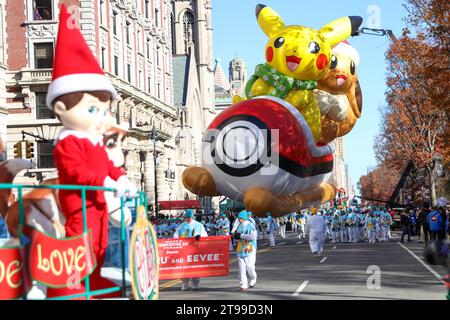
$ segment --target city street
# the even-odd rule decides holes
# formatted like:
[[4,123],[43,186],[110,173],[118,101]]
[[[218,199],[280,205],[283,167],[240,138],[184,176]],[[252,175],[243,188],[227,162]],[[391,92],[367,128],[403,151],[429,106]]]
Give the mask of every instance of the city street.
[[[256,263],[256,269],[258,276],[256,287],[240,293],[236,258],[234,253],[230,253],[230,268],[228,277],[208,278],[201,279],[199,291],[181,292],[181,281],[164,281],[160,285],[160,300],[185,299],[189,300],[206,299],[227,299],[231,300],[246,299],[268,300],[279,299],[379,299],[383,300],[398,299],[423,299],[444,300],[446,292],[443,283],[437,277],[445,276],[446,268],[439,266],[425,266],[421,263],[423,243],[413,242],[400,244],[397,240],[399,235],[394,233],[394,239],[389,243],[378,243],[374,244],[362,243],[355,244],[343,243],[327,243],[322,257],[313,258],[308,243],[288,234],[287,239],[277,240],[277,247],[270,248],[267,239],[259,241],[259,245]],[[381,289],[367,289],[367,278],[374,273],[367,274],[368,266],[378,266],[381,271]]]

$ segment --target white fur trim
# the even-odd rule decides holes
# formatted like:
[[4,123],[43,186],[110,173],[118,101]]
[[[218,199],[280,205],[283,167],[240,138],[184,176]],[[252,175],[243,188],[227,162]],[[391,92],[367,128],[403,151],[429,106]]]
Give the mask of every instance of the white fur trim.
[[51,82],[49,86],[46,99],[46,103],[49,108],[52,108],[51,103],[58,97],[62,95],[75,92],[92,91],[109,91],[112,95],[113,100],[116,98],[117,94],[116,90],[112,84],[110,80],[106,75],[90,73],[84,73],[80,74],[73,74],[60,77]]
[[343,55],[351,58],[357,66],[359,65],[360,61],[360,56],[358,52],[354,47],[349,44],[347,44],[342,42],[332,49],[332,53],[335,54],[341,54]]
[[69,136],[74,136],[80,139],[87,138],[94,146],[98,144],[103,145],[103,136],[101,135],[95,135],[89,134],[85,132],[63,128],[60,132],[55,142],[55,144],[59,141],[63,140]]

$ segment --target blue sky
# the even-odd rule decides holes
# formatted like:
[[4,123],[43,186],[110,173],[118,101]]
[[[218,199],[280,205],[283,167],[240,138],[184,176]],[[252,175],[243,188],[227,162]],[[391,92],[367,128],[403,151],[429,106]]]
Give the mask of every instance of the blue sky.
[[[369,22],[371,28],[391,29],[398,37],[405,26],[403,19],[407,14],[402,5],[405,1],[397,0],[345,0],[340,1],[330,0],[313,1],[295,0],[213,0],[214,56],[220,58],[222,66],[227,73],[228,63],[237,54],[247,63],[248,71],[248,77],[252,75],[256,65],[264,61],[264,49],[267,39],[257,24],[255,16],[255,6],[260,3],[270,6],[282,16],[286,24],[293,24],[302,25],[318,29],[322,26],[341,16],[356,15],[364,18],[363,27],[367,27]],[[355,186],[360,176],[366,174],[368,168],[376,165],[373,147],[374,137],[378,130],[380,120],[379,107],[385,103],[384,94],[386,90],[385,77],[385,54],[389,44],[389,38],[366,35],[349,39],[350,43],[359,51],[361,58],[358,73],[363,93],[363,113],[352,132],[345,137],[345,159],[348,165],[350,175]]]

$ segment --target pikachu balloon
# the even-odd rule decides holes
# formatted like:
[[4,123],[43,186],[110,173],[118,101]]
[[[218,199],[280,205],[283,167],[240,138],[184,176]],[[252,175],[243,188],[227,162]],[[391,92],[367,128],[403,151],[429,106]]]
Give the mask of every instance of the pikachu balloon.
[[327,73],[331,63],[331,51],[334,46],[357,32],[363,18],[355,16],[343,17],[328,24],[319,30],[297,25],[286,26],[280,16],[272,8],[262,5],[257,5],[256,10],[257,21],[264,33],[269,37],[265,49],[266,64],[257,66],[256,71],[247,84],[246,89],[247,99],[263,95],[269,95],[278,97],[287,101],[297,108],[302,114],[310,127],[316,142],[322,138],[320,109],[316,101],[313,91],[317,86],[317,81]]

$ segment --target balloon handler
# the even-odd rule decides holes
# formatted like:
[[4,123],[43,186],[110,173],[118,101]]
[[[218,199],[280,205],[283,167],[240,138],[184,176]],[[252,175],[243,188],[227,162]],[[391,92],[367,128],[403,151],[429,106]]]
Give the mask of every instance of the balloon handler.
[[[207,237],[208,235],[202,223],[199,222],[193,219],[195,215],[191,209],[187,209],[184,216],[185,220],[181,225],[179,225],[174,234],[174,238],[186,238],[195,237],[196,241],[200,240],[200,237]],[[186,291],[190,289],[189,285],[189,281],[192,281],[193,286],[192,289],[197,291],[199,288],[200,278],[197,277],[193,278],[182,278],[182,291]]]
[[[116,189],[115,197],[120,197],[124,195],[135,196],[137,189],[128,179],[124,170],[116,167],[108,158],[103,141],[103,134],[110,128],[114,121],[109,112],[111,103],[116,97],[117,93],[111,82],[105,75],[81,34],[80,30],[70,25],[69,21],[70,17],[66,7],[62,4],[52,81],[49,86],[46,100],[47,106],[51,108],[64,127],[57,136],[54,152],[54,159],[61,184],[100,186]],[[101,268],[103,264],[108,241],[108,211],[103,191],[86,191],[86,207],[87,227],[91,232],[93,249],[96,259],[96,267],[90,278],[91,290],[98,290],[117,286],[112,282],[101,277]],[[83,233],[82,200],[80,190],[60,190],[59,201],[66,220],[65,227],[67,237],[79,236]],[[53,297],[85,293],[84,281],[69,288],[48,288],[47,297]],[[101,298],[120,296],[118,292],[96,297]]]
[[[237,241],[237,247],[236,251],[238,260],[239,269],[240,291],[247,291],[248,287],[253,288],[256,284],[257,276],[255,268],[257,245],[257,233],[255,224],[249,221],[249,212],[244,210],[237,216],[240,223],[236,231],[233,236]],[[248,283],[247,273],[248,273],[250,282]]]

